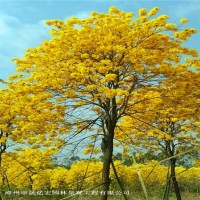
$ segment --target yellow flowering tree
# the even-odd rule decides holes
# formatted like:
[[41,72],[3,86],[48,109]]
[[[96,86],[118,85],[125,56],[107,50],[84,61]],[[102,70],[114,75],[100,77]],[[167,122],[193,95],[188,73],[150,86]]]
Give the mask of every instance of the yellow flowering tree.
[[20,81],[17,83],[12,79],[17,76],[12,75],[9,82],[4,82],[4,87],[0,89],[0,161],[1,181],[3,186],[8,184],[7,174],[4,168],[5,164],[5,160],[3,154],[9,155],[5,153],[12,150],[17,151],[27,148],[37,149],[41,147],[48,149],[49,153],[53,153],[57,151],[56,146],[60,146],[63,142],[61,138],[57,135],[58,129],[61,130],[64,123],[60,124],[61,120],[63,117],[63,111],[61,110],[59,105],[56,105],[49,101],[48,100],[50,94],[40,93],[37,97],[29,92],[30,87],[27,85],[23,85]]
[[[137,94],[137,98],[132,99],[133,103],[138,102],[137,110],[131,106],[128,112],[133,113],[131,112],[137,113],[133,116],[125,116],[120,125],[116,135],[118,139],[142,148],[157,153],[162,153],[163,159],[166,158],[170,161],[170,173],[168,178],[167,190],[169,193],[169,188],[172,181],[177,197],[177,199],[181,199],[179,188],[177,181],[175,168],[178,161],[191,154],[199,150],[198,148],[200,144],[199,135],[199,119],[200,115],[199,108],[199,99],[200,93],[198,88],[200,87],[199,81],[199,71],[196,64],[191,64],[192,70],[185,70],[184,65],[180,64],[172,73],[168,75],[172,78],[168,80],[161,81],[162,88],[154,88],[154,90],[148,91],[144,90]],[[176,78],[171,77],[175,74],[176,74]],[[167,192],[165,197],[167,200]]]
[[[22,59],[18,58],[14,59],[16,63],[19,74],[24,74],[24,77],[13,80],[19,84],[29,88],[29,93],[33,94],[37,97],[44,93],[51,96],[51,102],[61,106],[65,105],[65,110],[64,115],[66,124],[70,124],[71,129],[67,128],[61,131],[69,134],[67,142],[69,143],[70,139],[80,135],[79,133],[87,133],[93,136],[94,145],[90,144],[87,149],[87,153],[95,151],[95,142],[102,137],[103,168],[102,173],[103,188],[104,194],[101,199],[107,199],[110,183],[110,165],[112,161],[113,149],[113,141],[115,137],[116,128],[122,117],[129,115],[135,115],[135,112],[127,112],[131,105],[137,111],[137,104],[131,100],[144,89],[150,91],[157,87],[162,87],[159,83],[163,80],[172,80],[177,75],[169,76],[177,67],[183,55],[190,57],[197,56],[196,51],[182,46],[182,43],[197,31],[191,28],[181,29],[175,24],[167,23],[169,17],[166,15],[155,16],[159,9],[157,7],[150,10],[142,9],[139,10],[139,16],[135,18],[133,13],[129,13],[119,10],[115,7],[111,7],[108,13],[102,13],[92,12],[89,18],[83,20],[74,17],[66,21],[60,20],[53,20],[47,21],[47,24],[53,27],[50,33],[52,37],[49,41],[45,41],[39,46],[32,49],[28,49]],[[183,68],[187,69],[191,63],[185,63]],[[82,141],[88,137],[83,136]],[[38,110],[43,109],[39,107]]]

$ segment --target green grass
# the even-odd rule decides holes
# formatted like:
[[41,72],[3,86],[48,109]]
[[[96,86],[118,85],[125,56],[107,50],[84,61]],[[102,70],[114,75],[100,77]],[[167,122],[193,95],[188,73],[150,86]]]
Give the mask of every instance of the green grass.
[[[18,195],[8,196],[2,195],[2,200],[62,200],[63,198],[71,200],[91,200],[95,199],[96,200],[100,200],[100,195],[89,195],[85,196],[85,195],[76,196],[68,198],[64,198],[67,196],[29,196],[16,196]],[[200,194],[191,193],[187,192],[183,192],[182,195],[183,200],[200,200]],[[144,196],[140,193],[133,193],[129,195],[128,194],[128,199],[131,200],[145,200]],[[115,196],[111,196],[107,199],[112,200],[123,200],[123,196],[121,194],[120,196],[116,195]],[[158,196],[151,196],[150,195],[149,200],[162,200],[162,197]],[[176,198],[174,194],[172,194],[169,199],[170,200],[176,200]]]

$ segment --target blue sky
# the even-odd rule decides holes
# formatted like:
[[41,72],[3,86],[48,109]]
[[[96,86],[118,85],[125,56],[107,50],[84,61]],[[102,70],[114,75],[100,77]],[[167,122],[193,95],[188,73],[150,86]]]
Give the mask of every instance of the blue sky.
[[[18,57],[22,57],[26,49],[39,45],[43,39],[49,39],[48,29],[50,28],[44,25],[44,21],[50,19],[66,19],[75,16],[81,18],[87,17],[91,11],[107,12],[109,7],[114,5],[123,10],[133,12],[137,14],[138,9],[143,7],[149,9],[156,6],[161,8],[160,14],[166,14],[170,16],[170,22],[176,23],[183,17],[188,18],[190,22],[185,26],[200,29],[200,0],[123,0],[62,0],[64,1],[56,0],[0,0],[0,79],[6,80],[8,75],[15,73],[15,65],[11,62],[11,58]],[[199,39],[200,34],[199,32],[192,37],[190,41],[186,45],[192,48],[197,48],[200,52],[200,44]]]

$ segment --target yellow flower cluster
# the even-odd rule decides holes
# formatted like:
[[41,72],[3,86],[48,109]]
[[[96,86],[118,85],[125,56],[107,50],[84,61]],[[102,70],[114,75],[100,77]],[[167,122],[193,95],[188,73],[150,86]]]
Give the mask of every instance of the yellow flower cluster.
[[[35,190],[46,189],[57,189],[61,188],[70,189],[79,189],[79,186],[83,183],[83,188],[87,188],[101,183],[101,178],[102,162],[95,160],[91,161],[79,161],[72,165],[70,169],[67,169],[63,167],[54,167],[53,169],[51,162],[46,157],[44,163],[44,155],[34,150],[28,150],[19,156],[13,154],[12,157],[4,157],[4,163],[3,168],[6,173],[9,180],[12,180],[9,183],[17,188],[31,188]],[[142,176],[145,181],[145,184],[149,187],[165,185],[166,181],[167,172],[168,170],[167,166],[161,165],[154,161],[144,164],[140,164],[129,166],[125,166],[119,161],[115,161],[114,164],[116,168],[118,175],[120,179],[124,184],[128,188],[133,187],[140,184],[136,171],[136,168],[140,170]],[[182,167],[177,167],[176,171],[178,175],[177,177],[180,184],[184,183],[200,183],[200,168],[194,167],[188,170]],[[115,178],[114,172],[111,169],[111,179]],[[16,172],[21,174],[18,178]],[[25,169],[31,167],[31,171]],[[111,187],[112,187],[117,183],[112,183]],[[3,176],[3,173],[0,174]],[[86,170],[87,172],[85,176]]]

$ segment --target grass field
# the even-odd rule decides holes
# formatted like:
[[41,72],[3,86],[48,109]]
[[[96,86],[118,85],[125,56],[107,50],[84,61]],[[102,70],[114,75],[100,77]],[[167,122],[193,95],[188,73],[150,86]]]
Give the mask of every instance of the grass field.
[[[100,200],[102,196],[98,195],[82,195],[69,197],[67,196],[60,196],[62,195],[56,196],[27,196],[29,195],[20,196],[14,195],[10,196],[6,195],[2,195],[2,200],[63,200],[67,199],[72,200],[91,200],[95,199],[96,200]],[[200,200],[200,194],[196,194],[187,192],[183,192],[185,193],[182,193],[182,200]],[[144,196],[143,195],[139,193],[135,193],[135,194],[128,195],[128,200],[145,200]],[[113,195],[108,197],[109,200],[122,200],[124,199],[122,195]],[[149,196],[149,200],[162,200],[162,195],[158,195],[156,196]],[[174,194],[172,194],[169,199],[170,200],[176,200],[176,198]]]

